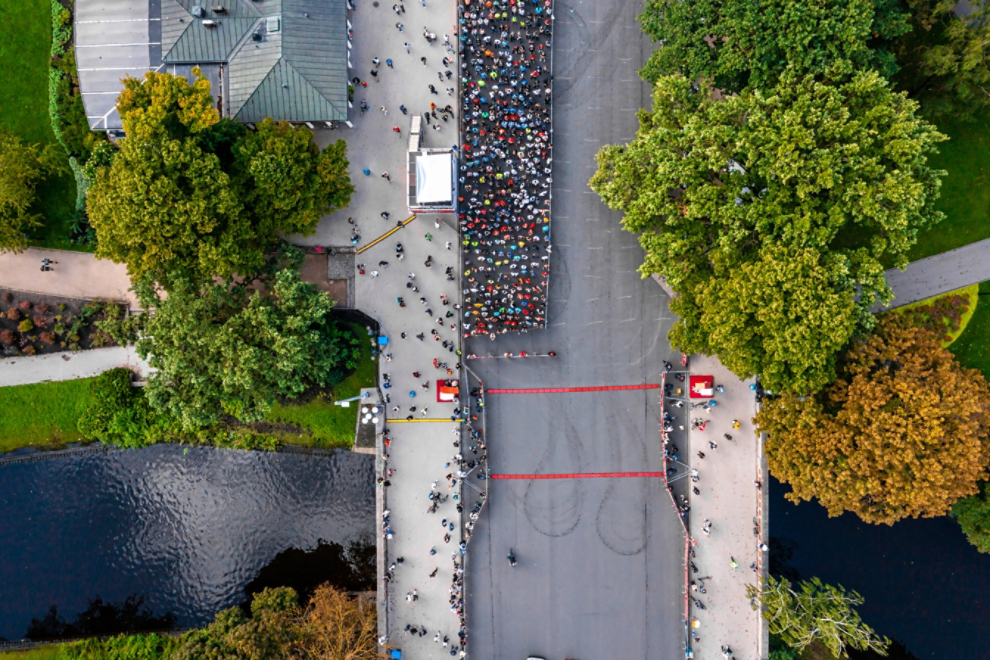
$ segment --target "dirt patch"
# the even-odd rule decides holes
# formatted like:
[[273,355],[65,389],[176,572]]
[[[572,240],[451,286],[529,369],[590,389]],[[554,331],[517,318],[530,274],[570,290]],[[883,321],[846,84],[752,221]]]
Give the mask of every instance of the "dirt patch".
[[108,301],[95,301],[35,293],[6,290],[0,290],[0,355],[5,357],[23,355],[40,355],[118,345],[107,334],[97,329],[95,323],[114,315],[122,318],[126,311],[126,305]]

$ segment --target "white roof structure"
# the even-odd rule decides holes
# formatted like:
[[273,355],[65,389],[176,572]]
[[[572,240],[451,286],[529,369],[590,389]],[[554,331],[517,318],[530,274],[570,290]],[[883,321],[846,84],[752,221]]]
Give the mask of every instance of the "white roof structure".
[[455,167],[453,156],[451,152],[434,154],[420,154],[416,159],[416,201],[418,205],[431,204],[452,204],[454,197],[454,189],[453,182]]

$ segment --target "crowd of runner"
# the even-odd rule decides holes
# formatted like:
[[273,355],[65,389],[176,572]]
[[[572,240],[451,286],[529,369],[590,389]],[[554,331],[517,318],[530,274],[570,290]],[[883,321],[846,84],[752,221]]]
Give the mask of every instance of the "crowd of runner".
[[551,0],[461,0],[458,7],[461,48],[461,124],[463,149],[459,175],[459,220],[464,250],[464,336],[489,335],[493,340],[497,334],[543,327],[546,323],[547,288],[550,269],[550,189],[552,181],[551,96],[550,53],[552,29]]

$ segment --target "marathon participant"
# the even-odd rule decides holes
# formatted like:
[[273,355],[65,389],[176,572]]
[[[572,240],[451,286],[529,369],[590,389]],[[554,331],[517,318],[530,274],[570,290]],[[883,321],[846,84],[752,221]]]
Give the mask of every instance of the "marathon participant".
[[550,187],[552,183],[552,155],[550,109],[551,97],[549,61],[552,25],[550,0],[464,0],[459,5],[461,52],[461,112],[463,153],[460,162],[459,220],[464,251],[464,336],[488,334],[493,339],[497,334],[543,327],[546,323],[547,286],[550,267]]

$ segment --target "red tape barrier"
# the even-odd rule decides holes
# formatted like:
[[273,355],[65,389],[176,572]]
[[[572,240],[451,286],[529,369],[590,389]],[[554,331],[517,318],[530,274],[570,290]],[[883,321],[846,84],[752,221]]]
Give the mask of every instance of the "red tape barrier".
[[613,472],[609,473],[582,473],[560,474],[495,474],[489,475],[491,479],[538,480],[543,479],[598,478],[621,478],[644,477],[657,478],[665,476],[663,472]]
[[541,389],[535,388],[513,389],[486,389],[485,394],[526,394],[549,393],[565,393],[588,392],[610,391],[625,390],[651,390],[660,388],[660,384],[645,384],[643,385],[603,386],[593,387],[555,388],[545,388]]

